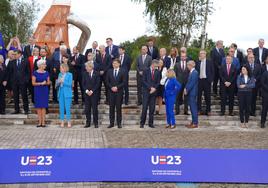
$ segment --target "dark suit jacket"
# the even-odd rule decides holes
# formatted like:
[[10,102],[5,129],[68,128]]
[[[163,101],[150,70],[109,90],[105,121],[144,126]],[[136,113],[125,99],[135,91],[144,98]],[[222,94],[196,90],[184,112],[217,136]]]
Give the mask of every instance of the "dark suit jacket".
[[76,56],[72,56],[71,58],[71,62],[74,61],[76,62],[75,63],[75,65],[72,65],[73,69],[73,73],[74,79],[75,79],[79,78],[77,77],[82,78],[82,73],[85,71],[81,69],[85,68],[84,67],[85,59],[84,55],[80,54],[79,54],[77,59],[76,60],[77,61],[75,61],[75,57]]
[[126,74],[124,69],[120,68],[116,78],[114,76],[114,69],[110,69],[108,70],[106,78],[106,82],[111,93],[112,93],[114,92],[110,89],[113,87],[117,87],[118,89],[118,93],[123,93],[123,89],[126,84],[126,80],[125,76]]
[[99,88],[100,84],[100,77],[98,72],[97,71],[93,71],[92,77],[90,79],[89,73],[85,71],[84,73],[83,71],[82,81],[82,85],[84,89],[84,91],[89,90],[89,91],[92,90],[93,92],[92,98],[93,97],[98,97],[98,92],[97,92]]
[[268,72],[268,69],[265,63],[264,65],[263,63],[262,68],[262,73],[266,72],[267,70]]
[[[25,46],[23,55],[25,59],[26,58],[27,58],[31,56],[32,54],[31,53],[31,49],[30,45],[26,45],[28,46]],[[35,44],[34,48],[38,48],[40,51],[40,46],[36,45]]]
[[22,58],[21,62],[21,66],[19,68],[17,65],[17,60],[12,60],[14,61],[9,62],[8,67],[8,74],[9,80],[10,80],[12,84],[20,84],[18,85],[28,84],[28,83],[30,79],[30,71],[29,64]]
[[168,70],[170,68],[171,64],[171,58],[167,56],[165,56],[164,60],[163,58],[164,64],[164,68],[165,66]]
[[[92,53],[93,51],[93,49],[91,48],[89,49],[87,49],[85,53],[85,59],[87,62],[87,57],[88,53]],[[99,54],[100,52],[97,48],[96,50],[96,54]]]
[[189,73],[189,77],[186,85],[185,88],[187,92],[187,96],[189,96],[196,97],[198,93],[198,72],[195,70],[193,70],[192,73]]
[[[253,49],[253,53],[257,62],[258,63],[262,64],[261,63],[259,60],[259,47],[258,47]],[[263,48],[262,56],[261,60],[262,58],[262,61],[263,63],[268,55],[268,49],[267,48]]]
[[[182,84],[186,84],[188,79],[189,73],[189,71],[186,66],[184,70],[183,71],[181,65],[181,61],[179,57],[178,57],[177,61],[174,67],[174,72],[175,70],[177,80]],[[186,60],[186,62],[188,61],[188,57]],[[185,64],[187,65],[187,63]]]
[[244,56],[242,52],[238,50],[237,51],[237,57],[239,61],[240,65],[242,65],[243,64]]
[[260,64],[258,63],[254,63],[254,68],[253,72],[249,63],[246,64],[246,65],[250,71],[252,77],[253,76],[256,80],[256,86],[259,87],[260,85],[260,81],[262,73],[262,68]]
[[107,52],[103,58],[102,57],[101,53],[100,55],[99,53],[96,57],[96,62],[95,66],[96,65],[94,69],[98,71],[98,72],[100,71],[104,71],[106,73],[111,67],[112,69],[112,59],[111,57]]
[[[214,66],[212,62],[208,60],[206,60],[206,74],[207,78],[210,83],[214,80]],[[200,77],[200,71],[201,61],[198,61],[196,65],[196,69],[198,72]]]
[[[118,58],[119,56],[119,47],[115,45],[113,45],[111,55],[114,57],[112,59]],[[109,53],[109,49],[108,45],[105,49],[105,51],[108,55]]]
[[149,46],[147,46],[148,50],[147,54],[151,56],[153,60],[154,59],[159,59],[159,52],[157,47],[155,46],[153,47],[153,51],[152,55],[149,49]]
[[[52,81],[57,79],[60,72],[60,63],[61,65],[60,58],[60,51],[54,51],[53,55],[52,56],[50,68],[50,78]],[[56,72],[54,72],[54,67],[56,70]]]
[[[51,69],[51,64],[52,64],[51,60],[47,57],[46,58],[46,69],[44,69],[50,73]],[[38,68],[37,63],[39,59],[36,59],[34,63],[34,70],[35,72]]]
[[129,55],[125,53],[124,56],[123,62],[121,62],[121,67],[124,68],[128,73],[130,71],[131,67],[131,63],[132,63],[131,59]]
[[5,63],[3,63],[2,66],[3,66],[3,70],[0,69],[0,87],[2,87],[2,85],[3,81],[7,81],[8,79],[7,66],[6,68]]
[[225,82],[230,82],[231,84],[232,85],[228,87],[234,87],[236,82],[237,72],[235,65],[232,63],[230,68],[230,72],[229,77],[227,71],[227,66],[226,64],[222,64],[220,69],[219,72],[221,83],[221,84],[223,87]]
[[[144,90],[142,91],[148,94],[150,92],[150,88],[152,87],[158,89],[158,88],[160,84],[160,78],[161,80],[160,72],[158,70],[154,70],[154,79],[152,79],[152,77],[151,68],[147,68],[149,69],[144,70],[143,75],[143,88]],[[152,94],[154,95],[158,94],[157,93],[157,91]]]
[[137,58],[136,63],[137,61],[137,70],[138,72],[142,72],[151,66],[152,58],[150,55],[147,55],[143,64],[142,59],[142,55],[141,55]]
[[223,49],[219,49],[219,53],[216,48],[217,47],[213,48],[210,54],[212,63],[214,64],[214,66],[220,67],[222,62],[223,57],[225,57],[225,54]]
[[268,96],[268,71],[267,71],[263,73],[261,79],[261,84],[262,92],[262,96],[267,98]]

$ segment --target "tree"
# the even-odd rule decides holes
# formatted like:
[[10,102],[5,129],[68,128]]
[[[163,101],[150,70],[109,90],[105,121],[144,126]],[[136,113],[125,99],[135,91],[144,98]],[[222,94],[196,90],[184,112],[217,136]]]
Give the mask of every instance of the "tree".
[[34,0],[22,1],[24,0],[1,0],[0,3],[0,32],[2,32],[2,34],[6,44],[7,44],[10,38],[16,36],[18,36],[21,42],[24,43],[28,40],[28,37],[32,35],[33,31],[33,24],[36,18],[37,13],[39,10],[39,4]]
[[138,3],[145,2],[146,8],[145,13],[150,15],[150,18],[155,22],[157,31],[160,35],[165,36],[170,39],[170,44],[174,44],[180,46],[188,46],[188,45],[193,33],[197,32],[205,23],[205,18],[208,14],[212,12],[212,5],[210,2],[208,9],[207,6],[208,0],[164,0],[166,1],[160,0],[131,0]]

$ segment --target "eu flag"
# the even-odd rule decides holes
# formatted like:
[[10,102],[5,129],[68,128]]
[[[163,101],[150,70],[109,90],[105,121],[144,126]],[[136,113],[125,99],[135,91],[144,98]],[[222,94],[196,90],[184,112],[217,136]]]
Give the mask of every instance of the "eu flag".
[[6,51],[3,38],[1,31],[0,34],[0,55],[4,55],[3,56],[5,60],[6,52]]

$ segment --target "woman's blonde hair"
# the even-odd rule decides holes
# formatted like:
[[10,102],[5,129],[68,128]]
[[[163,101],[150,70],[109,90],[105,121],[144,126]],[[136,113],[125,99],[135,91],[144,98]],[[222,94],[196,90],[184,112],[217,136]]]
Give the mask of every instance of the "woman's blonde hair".
[[167,72],[167,76],[168,78],[172,78],[176,77],[175,71],[172,69],[168,69]]
[[69,67],[68,64],[63,63],[60,65],[67,73],[69,71]]

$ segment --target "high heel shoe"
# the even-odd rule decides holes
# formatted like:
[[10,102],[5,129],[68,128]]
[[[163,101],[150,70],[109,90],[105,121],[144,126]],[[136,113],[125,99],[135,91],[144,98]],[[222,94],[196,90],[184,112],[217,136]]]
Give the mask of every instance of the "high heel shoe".
[[176,125],[171,125],[171,129],[175,129],[176,127]]
[[170,128],[170,125],[166,125],[165,128]]

